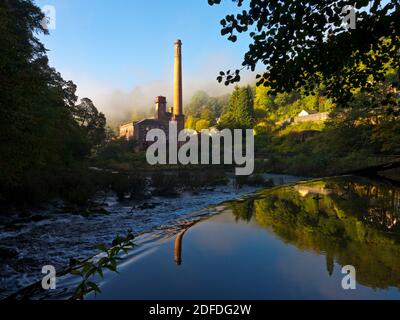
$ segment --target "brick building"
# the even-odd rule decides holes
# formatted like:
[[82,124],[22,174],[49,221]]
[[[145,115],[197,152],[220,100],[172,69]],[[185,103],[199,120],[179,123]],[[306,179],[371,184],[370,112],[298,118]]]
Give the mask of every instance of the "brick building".
[[185,117],[183,113],[183,109],[182,94],[183,90],[182,85],[182,42],[178,39],[175,43],[174,77],[174,105],[168,112],[167,107],[167,102],[166,97],[162,96],[156,97],[155,106],[155,114],[154,118],[144,119],[136,123],[132,122],[121,125],[119,129],[119,134],[120,138],[133,139],[137,141],[140,148],[143,148],[147,146],[146,139],[147,132],[152,129],[161,129],[165,131],[167,138],[168,136],[169,122],[173,120],[177,122],[178,132],[184,129],[184,125]]

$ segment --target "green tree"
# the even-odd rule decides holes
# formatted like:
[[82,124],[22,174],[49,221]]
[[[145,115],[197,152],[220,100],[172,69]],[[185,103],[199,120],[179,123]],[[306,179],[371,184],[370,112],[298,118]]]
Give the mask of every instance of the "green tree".
[[222,115],[220,119],[219,126],[224,128],[237,129],[243,129],[252,128],[254,123],[253,95],[252,89],[250,86],[244,87],[240,87],[236,86],[232,94],[230,99],[228,108]]
[[266,117],[272,113],[274,112],[275,108],[274,100],[272,95],[269,93],[270,89],[266,87],[262,86],[260,86],[255,88],[254,107],[255,116],[257,119],[261,119]]
[[[185,108],[185,113],[187,118],[191,116],[195,120],[194,124],[198,119],[204,119],[210,121],[212,125],[216,125],[216,121],[227,108],[229,101],[230,96],[229,94],[218,97],[210,97],[206,92],[202,91],[197,91],[192,97],[190,101]],[[194,125],[190,128],[194,129]]]
[[82,161],[89,154],[90,144],[99,142],[105,122],[104,115],[98,114],[85,122],[84,126],[76,121],[80,107],[76,105],[76,86],[70,81],[65,81],[57,71],[49,67],[45,46],[37,39],[37,34],[49,34],[43,26],[44,16],[40,9],[30,0],[5,0],[0,2],[0,154],[0,198],[21,201],[21,194],[24,200],[36,200],[48,192],[54,192],[58,187],[60,172],[75,165],[78,161]]
[[212,108],[213,107],[206,105],[201,112],[201,116],[200,114],[201,119],[206,120],[213,124],[215,124],[216,118],[216,116]]
[[215,97],[210,98],[208,104],[211,108],[215,116],[215,118],[219,118],[223,112],[227,107],[229,102],[230,94],[226,94],[226,95]]
[[197,91],[192,97],[189,103],[186,107],[184,112],[188,115],[192,115],[194,117],[199,118],[201,117],[201,113],[204,107],[208,104],[209,100],[209,97],[207,93],[203,91]]
[[98,146],[103,142],[106,137],[106,119],[103,113],[99,112],[93,103],[89,98],[83,98],[80,103],[74,109],[73,115],[75,119],[81,127],[85,129],[87,135],[90,143],[92,147]]
[[[257,63],[267,66],[265,72],[257,76],[259,85],[263,84],[270,87],[275,92],[287,92],[304,87],[310,94],[321,83],[325,84],[328,97],[343,105],[351,99],[353,90],[358,89],[368,91],[377,83],[383,81],[390,67],[398,69],[400,65],[400,5],[398,0],[375,0],[371,1],[361,0],[350,1],[344,0],[306,0],[274,0],[270,1],[258,0],[250,0],[239,14],[228,14],[221,22],[222,27],[221,34],[234,43],[237,39],[237,34],[244,33],[248,34],[252,41],[243,59],[242,67],[255,71]],[[217,79],[221,82],[225,81],[226,85],[240,81],[240,69],[233,72],[221,72]],[[350,27],[346,20],[350,16],[355,18],[356,25]],[[239,8],[245,4],[244,0],[233,0]],[[220,4],[222,0],[208,0],[210,5]],[[347,6],[354,6],[353,10]]]
[[195,130],[200,132],[201,130],[210,128],[211,124],[210,121],[203,119],[201,119],[197,121],[196,124],[195,128],[197,129]]
[[196,123],[199,120],[195,118],[191,115],[190,115],[186,117],[185,126],[185,128],[190,129],[195,129]]

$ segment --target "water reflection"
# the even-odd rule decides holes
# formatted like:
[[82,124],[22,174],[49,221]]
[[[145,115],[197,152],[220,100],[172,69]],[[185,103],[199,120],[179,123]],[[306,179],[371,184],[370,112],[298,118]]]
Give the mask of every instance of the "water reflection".
[[182,243],[183,237],[187,230],[186,228],[185,230],[179,233],[176,238],[174,246],[174,258],[175,262],[179,267],[182,263]]
[[326,256],[326,268],[329,275],[333,274],[335,262],[341,265],[353,265],[357,271],[357,280],[360,284],[374,288],[400,287],[400,188],[392,185],[368,180],[362,178],[346,177],[320,180],[293,186],[277,188],[265,191],[255,198],[240,202],[233,202],[228,204],[237,220],[248,222],[254,220],[260,225],[271,231],[286,243],[294,245],[301,250],[311,251]]
[[182,246],[183,238],[186,232],[193,226],[201,220],[197,220],[197,221],[188,222],[181,226],[184,228],[176,237],[174,244],[174,260],[177,266],[180,266],[182,263]]

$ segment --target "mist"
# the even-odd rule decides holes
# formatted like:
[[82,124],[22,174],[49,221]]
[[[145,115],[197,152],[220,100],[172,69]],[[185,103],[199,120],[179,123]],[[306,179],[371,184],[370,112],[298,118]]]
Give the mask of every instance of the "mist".
[[[148,81],[125,90],[116,88],[98,83],[89,79],[77,79],[78,91],[79,98],[89,97],[95,104],[98,109],[106,115],[107,119],[108,125],[115,129],[122,123],[131,121],[135,114],[135,118],[154,117],[154,104],[156,96],[166,96],[168,109],[173,106],[173,73],[171,72],[159,79],[152,81]],[[226,70],[233,65],[225,55],[219,55],[211,58],[209,57],[190,70],[183,73],[183,100],[184,106],[188,103],[193,95],[198,91],[204,91],[210,96],[215,97],[231,93],[234,87],[233,85],[227,86],[217,82],[216,78],[221,70]],[[250,72],[242,71],[242,79],[239,85],[251,84],[255,82],[255,74]]]

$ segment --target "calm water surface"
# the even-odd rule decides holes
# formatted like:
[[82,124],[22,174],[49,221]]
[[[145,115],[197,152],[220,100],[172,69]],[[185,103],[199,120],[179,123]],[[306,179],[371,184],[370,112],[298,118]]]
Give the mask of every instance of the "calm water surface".
[[[105,281],[101,283],[102,293],[89,299],[335,299],[400,299],[400,188],[387,184],[354,177],[346,177],[307,182],[263,191],[253,198],[229,202],[218,208],[220,213],[195,225],[185,232],[158,245],[140,255],[129,258],[119,268],[120,274],[108,274]],[[357,290],[343,290],[341,284],[344,275],[341,271],[343,265],[353,265],[356,269]]]

